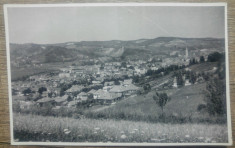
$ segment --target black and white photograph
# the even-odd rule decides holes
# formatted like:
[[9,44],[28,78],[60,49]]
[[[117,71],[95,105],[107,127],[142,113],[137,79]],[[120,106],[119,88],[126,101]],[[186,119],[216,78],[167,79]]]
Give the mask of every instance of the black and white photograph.
[[232,145],[229,85],[229,76],[227,26],[227,3],[77,3],[75,4],[10,4],[4,5],[4,11],[6,31],[8,75],[8,85],[10,112],[11,145],[54,145],[87,146],[134,146],[211,145]]

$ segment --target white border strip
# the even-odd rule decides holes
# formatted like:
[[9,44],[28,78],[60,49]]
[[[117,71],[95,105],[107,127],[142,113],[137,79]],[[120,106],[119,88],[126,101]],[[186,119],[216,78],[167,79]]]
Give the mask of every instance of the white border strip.
[[[232,136],[231,117],[230,98],[229,75],[229,71],[228,48],[228,43],[227,10],[227,3],[218,2],[220,3],[90,3],[56,4],[4,4],[4,18],[5,24],[6,46],[7,61],[8,81],[8,89],[9,101],[10,123],[11,145],[40,145],[69,146],[187,146],[191,145],[204,146],[228,146],[232,145]],[[13,118],[12,103],[11,80],[10,58],[9,35],[8,23],[8,19],[7,8],[18,8],[39,7],[37,8],[44,7],[96,7],[98,6],[106,6],[108,7],[113,6],[117,7],[122,6],[120,7],[135,6],[175,6],[173,7],[180,6],[224,6],[225,8],[224,15],[225,13],[225,44],[226,60],[225,58],[226,66],[226,86],[227,118],[228,139],[228,143],[89,143],[67,142],[15,142],[13,136]]]
[[217,3],[75,3],[57,4],[4,4],[4,7],[23,7],[21,8],[28,7],[82,7],[86,6],[89,7],[106,6],[108,7],[113,6],[118,7],[135,6],[175,6],[173,7],[178,6],[225,6],[228,4],[224,2],[219,2]]
[[9,37],[8,20],[7,7],[4,6],[4,13],[5,29],[5,33],[6,47],[7,51],[6,49],[7,61],[7,65],[8,81],[8,91],[9,101],[9,105],[10,121],[10,128],[11,144],[13,144],[14,143],[13,136],[14,138],[13,133],[13,119],[12,102],[12,91],[11,86],[12,88],[11,83],[11,77],[10,60],[10,56]]
[[228,140],[231,145],[233,144],[232,136],[232,132],[231,117],[231,109],[230,100],[231,102],[230,97],[230,85],[229,68],[229,58],[228,54],[229,56],[228,43],[228,31],[227,14],[227,3],[225,6],[225,55],[226,71],[226,99],[227,115],[227,120],[228,136]]

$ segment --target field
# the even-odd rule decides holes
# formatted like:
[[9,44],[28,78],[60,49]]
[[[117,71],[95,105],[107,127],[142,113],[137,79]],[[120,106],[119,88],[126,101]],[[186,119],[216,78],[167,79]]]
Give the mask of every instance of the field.
[[36,67],[30,66],[32,67],[22,67],[18,68],[18,67],[11,66],[11,77],[12,81],[22,79],[23,77],[27,77],[32,75],[36,75],[42,73],[47,73],[55,71],[58,71],[59,69],[65,67],[63,66],[67,66],[71,64],[72,63],[67,62],[63,63],[62,62],[58,62],[56,63],[46,63],[44,64],[40,67]]
[[227,142],[227,129],[226,125],[210,124],[170,124],[156,123],[156,124],[145,122],[138,122],[118,120],[106,119],[108,120],[86,119],[58,118],[54,117],[48,117],[18,114],[14,114],[14,141],[35,141],[44,142],[42,141],[51,142],[117,142],[115,143],[122,142],[135,142],[142,143],[140,142],[157,143],[201,143],[220,143]]

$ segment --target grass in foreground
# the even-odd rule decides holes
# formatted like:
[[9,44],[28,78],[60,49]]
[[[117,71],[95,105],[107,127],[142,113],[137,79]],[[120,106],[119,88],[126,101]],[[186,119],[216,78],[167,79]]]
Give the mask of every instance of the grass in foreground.
[[222,143],[227,142],[227,129],[226,125],[192,124],[171,124],[157,123],[155,124],[143,122],[138,122],[118,120],[112,120],[80,119],[62,118],[48,117],[28,115],[24,115],[14,114],[14,139],[17,141],[32,141],[45,142],[43,141],[52,142],[118,142],[133,142],[166,143]]

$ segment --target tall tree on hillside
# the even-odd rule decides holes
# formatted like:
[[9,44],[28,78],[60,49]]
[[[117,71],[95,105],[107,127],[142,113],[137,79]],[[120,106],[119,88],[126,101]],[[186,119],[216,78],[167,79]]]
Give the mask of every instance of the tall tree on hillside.
[[120,83],[118,79],[115,79],[114,84],[115,85],[120,85]]
[[41,94],[45,91],[47,91],[47,88],[43,87],[41,87],[38,89],[38,93]]
[[190,80],[189,81],[193,84],[196,82],[197,78],[196,74],[194,72],[190,72]]
[[219,53],[220,52],[215,52],[208,55],[208,62],[216,62],[221,60],[222,58],[223,60],[224,55]]
[[200,56],[200,63],[204,63],[205,61],[205,60],[204,56]]
[[170,101],[170,97],[165,93],[157,93],[156,91],[156,95],[153,95],[153,99],[159,107],[161,107],[162,112],[162,116],[163,116],[164,110],[164,106],[168,103],[166,102]]
[[225,87],[226,87],[224,82],[217,78],[213,78],[207,83],[206,90],[206,95],[207,109],[209,114],[214,115],[221,115],[225,113],[226,113],[226,98]]
[[151,88],[150,84],[145,84],[143,87],[144,90],[147,94],[151,89]]
[[184,85],[184,81],[183,78],[182,73],[178,73],[177,78],[177,85],[179,86],[183,86]]
[[32,93],[32,90],[29,88],[28,88],[22,91],[24,92],[21,92],[25,95]]
[[126,62],[122,62],[121,64],[121,68],[122,67],[126,68],[127,66]]

